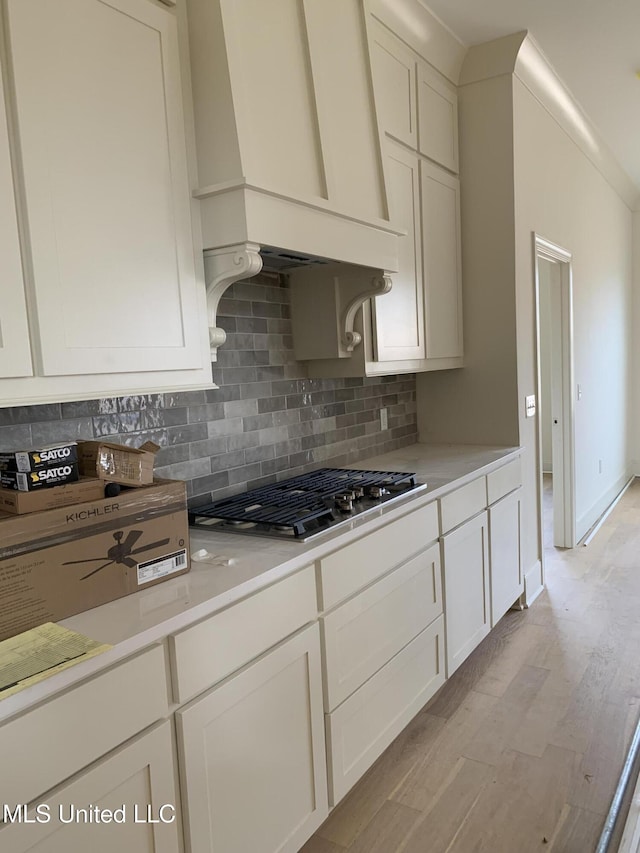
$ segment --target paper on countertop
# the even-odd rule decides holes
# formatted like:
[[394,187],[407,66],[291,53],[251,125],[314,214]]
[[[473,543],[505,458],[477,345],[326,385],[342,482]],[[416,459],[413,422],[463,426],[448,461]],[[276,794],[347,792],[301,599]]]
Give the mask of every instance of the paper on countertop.
[[191,560],[198,562],[209,562],[214,565],[227,566],[231,566],[235,564],[235,559],[222,555],[213,554],[203,548],[191,553]]
[[113,647],[91,639],[53,623],[46,623],[38,627],[0,642],[0,700],[20,691],[74,665],[108,650]]

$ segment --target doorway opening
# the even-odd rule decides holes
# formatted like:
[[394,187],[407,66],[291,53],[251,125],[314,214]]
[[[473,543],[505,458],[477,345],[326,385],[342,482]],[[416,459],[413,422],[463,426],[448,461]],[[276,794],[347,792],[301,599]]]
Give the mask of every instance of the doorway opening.
[[576,545],[573,378],[573,346],[571,253],[534,233],[537,358],[538,441],[537,453],[539,482],[540,552],[544,561],[545,549],[572,548]]

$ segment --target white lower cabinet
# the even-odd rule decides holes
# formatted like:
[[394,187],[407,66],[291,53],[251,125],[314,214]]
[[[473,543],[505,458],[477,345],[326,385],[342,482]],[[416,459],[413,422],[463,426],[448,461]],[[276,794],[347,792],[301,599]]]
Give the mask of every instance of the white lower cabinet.
[[315,623],[293,636],[176,713],[180,759],[187,850],[193,853],[293,853],[299,849],[328,814],[320,655],[319,628]]
[[336,805],[340,800],[433,695],[445,680],[444,655],[444,623],[441,615],[334,711],[326,717],[330,796],[330,804]]
[[[175,780],[173,743],[170,723],[166,721],[118,749],[29,806],[26,812],[30,822],[6,820],[0,828],[0,849],[5,853],[86,853],[142,853],[147,850],[156,853],[176,853],[180,848],[181,829]],[[9,804],[14,816],[17,804]],[[113,819],[108,821],[108,812],[113,813]],[[84,816],[93,814],[93,820]]]
[[447,663],[447,678],[451,675],[489,632],[491,627],[489,585],[488,522],[487,512],[483,511],[443,537],[443,580],[446,621]]
[[492,628],[521,595],[524,589],[521,555],[520,534],[521,500],[522,489],[519,488],[489,508],[489,546],[491,573],[491,622]]

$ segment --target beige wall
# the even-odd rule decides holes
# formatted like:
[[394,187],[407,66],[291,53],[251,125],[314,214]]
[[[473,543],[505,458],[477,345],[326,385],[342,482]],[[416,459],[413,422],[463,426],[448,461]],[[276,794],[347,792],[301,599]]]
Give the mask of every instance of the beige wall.
[[523,445],[523,563],[530,592],[540,585],[540,532],[538,523],[537,418],[525,419],[524,397],[536,393],[534,260],[532,235],[534,231],[573,253],[575,382],[582,384],[583,397],[576,405],[576,505],[579,535],[583,534],[608,504],[627,476],[630,375],[632,276],[632,213],[593,163],[517,77],[509,72],[460,87],[460,112],[465,353],[465,370],[418,376],[418,424],[421,441]]
[[634,330],[633,351],[633,377],[631,395],[633,408],[632,427],[629,438],[629,454],[633,474],[640,477],[640,210],[633,214],[633,240],[634,246],[633,279],[634,283],[633,292],[633,326]]
[[[578,537],[582,536],[624,484],[629,470],[627,446],[629,415],[632,279],[632,215],[628,207],[540,103],[518,79],[514,78],[514,122],[516,225],[516,271],[518,342],[518,382],[521,398],[535,391],[534,301],[532,231],[572,252],[573,257],[574,379],[582,388],[582,399],[575,402],[576,516]],[[537,492],[535,473],[535,419],[526,420],[520,411],[520,440],[526,449],[525,518],[531,519]],[[532,525],[528,522],[523,539],[526,566],[531,566],[538,548]]]
[[540,259],[539,264],[539,310],[540,332],[540,398],[538,407],[541,424],[542,450],[542,459],[543,471],[552,472],[552,402],[551,387],[552,359],[551,346],[552,342],[551,333],[552,306],[551,302],[552,272],[553,268],[551,262]]
[[463,290],[463,318],[465,365],[463,370],[441,371],[417,375],[419,440],[430,443],[518,445],[519,436],[517,391],[515,274],[512,116],[512,80],[506,75],[459,88],[459,105]]

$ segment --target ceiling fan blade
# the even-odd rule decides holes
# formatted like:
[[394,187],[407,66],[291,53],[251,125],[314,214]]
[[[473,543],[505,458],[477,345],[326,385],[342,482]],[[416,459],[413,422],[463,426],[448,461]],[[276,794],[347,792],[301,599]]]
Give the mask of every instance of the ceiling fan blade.
[[142,553],[155,548],[161,547],[169,543],[170,539],[166,539],[151,543],[131,551],[130,554],[133,555]]
[[81,578],[80,580],[84,580],[90,577],[105,568],[111,565],[114,561],[112,560],[105,563],[99,567],[90,572],[86,575]]
[[99,558],[90,558],[83,560],[68,561],[63,563],[62,565],[67,565],[82,564],[90,562],[102,561],[106,558],[104,556]]
[[120,559],[117,563],[119,565],[124,565],[129,568],[133,568],[138,565],[136,561],[127,556]]
[[126,551],[130,551],[131,549],[142,535],[144,531],[135,529],[129,531],[124,541],[120,543],[122,548]]

